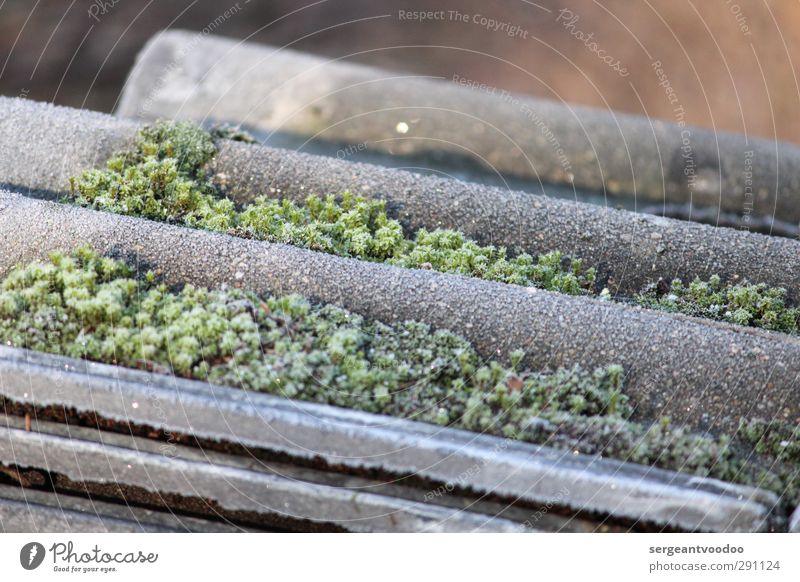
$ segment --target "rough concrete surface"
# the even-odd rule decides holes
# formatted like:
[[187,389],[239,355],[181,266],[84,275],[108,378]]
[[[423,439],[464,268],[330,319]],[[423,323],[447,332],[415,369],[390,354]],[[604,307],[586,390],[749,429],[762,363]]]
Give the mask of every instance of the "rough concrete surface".
[[0,275],[7,273],[14,265],[47,256],[53,250],[71,251],[87,243],[99,251],[123,256],[140,267],[154,268],[170,284],[190,283],[211,287],[227,284],[275,294],[296,293],[320,302],[337,304],[370,318],[392,323],[412,319],[458,332],[471,341],[484,357],[502,357],[518,347],[528,352],[524,363],[534,369],[579,364],[589,369],[617,362],[626,368],[626,390],[638,407],[638,416],[651,418],[666,414],[695,426],[735,430],[740,417],[774,418],[796,423],[800,418],[800,394],[797,389],[800,366],[800,339],[783,334],[667,314],[620,304],[422,270],[405,269],[328,255],[291,247],[169,225],[43,201],[7,192],[0,193],[0,232],[8,233],[0,245]]
[[[644,215],[474,184],[282,150],[225,141],[211,168],[229,195],[241,203],[261,194],[301,200],[310,194],[340,193],[346,190],[387,200],[391,212],[411,228],[456,227],[476,239],[536,254],[557,250],[585,260],[585,265],[597,267],[601,281],[623,294],[637,293],[643,285],[658,279],[706,277],[717,274],[730,281],[748,280],[786,288],[794,299],[800,286],[800,245],[798,241]],[[0,98],[0,132],[8,138],[0,140],[0,181],[24,193],[49,191],[51,196],[69,189],[69,177],[91,167],[100,167],[117,147],[126,145],[136,131],[136,125],[105,116],[16,99]],[[24,139],[31,147],[16,147]]]
[[[199,438],[244,445],[256,450],[278,451],[294,458],[321,459],[333,466],[380,471],[383,475],[399,477],[410,475],[445,484],[460,484],[481,495],[494,495],[540,507],[549,503],[577,511],[638,524],[677,527],[687,530],[746,531],[766,527],[776,496],[760,490],[638,465],[550,449],[488,436],[282,398],[24,350],[1,348],[0,353],[0,394],[11,401],[38,406],[63,406],[80,411],[94,411],[108,419],[164,429],[167,434],[192,434]],[[439,495],[423,500],[434,506],[440,504]]]
[[31,500],[37,496],[33,495],[24,500],[9,499],[4,496],[4,488],[0,488],[0,533],[107,533],[162,532],[177,531],[161,527],[155,527],[133,521],[118,519],[87,509],[76,510],[44,504]]
[[596,266],[601,280],[613,291],[628,294],[636,293],[645,285],[661,278],[681,277],[685,280],[717,274],[729,281],[747,280],[785,287],[795,296],[800,284],[800,245],[797,241],[727,228],[721,228],[546,197],[519,191],[507,190],[322,157],[226,141],[211,165],[228,196],[242,203],[264,194],[301,201],[311,194],[324,195],[349,191],[386,200],[390,210],[409,229],[444,227],[457,229],[480,241],[538,255],[557,250],[584,259],[586,266]]
[[[466,159],[492,172],[635,197],[641,201],[689,202],[740,214],[743,227],[754,214],[797,224],[800,219],[796,193],[800,190],[800,148],[791,144],[711,131],[687,126],[678,108],[673,123],[501,92],[493,87],[470,86],[475,80],[422,78],[273,47],[217,37],[200,37],[194,32],[171,30],[155,36],[141,52],[125,86],[117,114],[149,120],[158,117],[237,122],[267,131],[300,135],[311,141],[330,141],[390,153],[399,157],[418,154],[441,155]],[[350,156],[347,146],[342,146],[343,157]]]
[[125,504],[118,504],[3,484],[0,488],[0,533],[30,533],[129,532],[233,532],[241,530],[227,524],[135,507]]
[[481,531],[520,532],[519,525],[503,519],[383,496],[287,479],[282,477],[218,464],[167,456],[94,441],[0,427],[0,464],[25,464],[26,467],[44,470],[79,483],[113,483],[136,488],[159,495],[175,494],[199,499],[206,503],[213,503],[226,510],[279,515],[289,519],[300,519],[322,524],[335,524],[350,531],[386,531],[477,532]]
[[100,113],[63,107],[16,98],[0,97],[0,184],[13,185],[20,191],[34,193],[41,191],[63,192],[69,190],[69,177],[84,169],[103,166],[112,152],[128,147],[139,126],[132,122],[116,122],[110,116]]

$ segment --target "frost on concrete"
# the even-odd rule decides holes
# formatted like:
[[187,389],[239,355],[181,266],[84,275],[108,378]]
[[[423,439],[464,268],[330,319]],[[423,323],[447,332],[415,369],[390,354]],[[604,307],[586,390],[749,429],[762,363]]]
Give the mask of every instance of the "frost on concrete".
[[[214,183],[206,176],[205,165],[217,153],[211,134],[189,123],[163,123],[141,129],[132,149],[115,155],[104,170],[89,170],[71,181],[71,200],[80,205],[267,241],[284,243],[340,256],[387,263],[408,268],[421,268],[573,294],[597,293],[595,268],[584,269],[582,259],[565,259],[559,250],[534,258],[524,252],[513,257],[505,248],[479,244],[455,229],[419,229],[414,235],[405,232],[399,221],[388,216],[384,202],[344,193],[340,196],[308,197],[304,204],[260,196],[240,209],[219,193]],[[674,280],[666,292],[659,284],[646,285],[633,300],[645,307],[797,334],[800,311],[788,306],[784,289],[746,283],[724,284],[717,275],[706,281],[698,279],[685,286],[680,279]]]
[[795,434],[769,424],[750,422],[737,440],[694,433],[665,419],[651,425],[631,420],[633,409],[622,390],[622,368],[614,365],[588,372],[576,367],[543,372],[519,369],[524,353],[512,353],[510,366],[481,359],[471,344],[456,334],[411,321],[391,326],[366,319],[338,307],[313,304],[298,296],[274,297],[225,288],[209,290],[187,285],[180,290],[170,290],[151,273],[137,280],[124,262],[102,257],[86,247],[73,256],[53,255],[50,261],[32,263],[12,271],[0,285],[0,340],[9,345],[166,373],[247,389],[480,432],[759,486],[782,494],[787,504],[798,500],[794,474],[798,447]]

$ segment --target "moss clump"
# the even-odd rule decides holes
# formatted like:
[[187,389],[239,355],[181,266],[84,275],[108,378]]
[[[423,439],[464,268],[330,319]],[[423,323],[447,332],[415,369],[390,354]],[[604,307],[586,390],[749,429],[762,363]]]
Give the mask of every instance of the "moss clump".
[[[500,421],[494,417],[512,410],[509,427],[525,416],[561,411],[577,414],[597,414],[628,410],[626,399],[620,392],[621,372],[616,366],[590,373],[577,368],[549,374],[521,372],[493,361],[485,366],[469,342],[448,331],[433,331],[425,324],[410,322],[395,326],[369,321],[334,306],[315,306],[298,297],[262,297],[232,289],[208,290],[187,286],[175,293],[154,282],[151,274],[137,281],[124,263],[104,258],[84,249],[72,257],[54,254],[49,263],[34,263],[11,273],[0,286],[0,337],[9,345],[134,367],[169,371],[188,377],[358,409],[451,424],[468,414],[476,429]],[[518,364],[523,354],[514,352],[511,359]]]
[[317,306],[297,297],[261,297],[235,289],[206,290],[188,286],[173,292],[148,274],[138,280],[125,264],[84,249],[72,256],[54,255],[48,263],[35,263],[16,269],[0,285],[0,340],[9,345],[166,373],[294,398],[407,418],[699,474],[764,486],[782,494],[792,503],[800,498],[794,479],[796,444],[776,452],[773,443],[786,436],[784,427],[753,428],[733,447],[727,438],[695,434],[664,421],[650,426],[630,420],[632,408],[622,390],[622,369],[613,365],[590,372],[576,367],[547,373],[519,369],[524,353],[510,353],[511,365],[482,361],[470,343],[455,334],[416,322],[389,325],[372,321],[333,306]]
[[[598,453],[608,457],[744,484],[776,492],[784,511],[792,511],[800,501],[800,469],[795,458],[776,448],[758,445],[739,432],[732,438],[726,435],[716,436],[694,433],[681,426],[673,425],[667,417],[654,424],[637,423],[618,416],[578,417],[563,415],[551,419],[550,426],[537,427],[540,437],[533,440],[555,447],[589,454]],[[770,424],[754,420],[752,424]]]
[[[393,264],[402,267],[426,269],[573,294],[594,294],[596,281],[594,268],[584,269],[580,259],[565,260],[558,251],[534,258],[524,253],[513,257],[504,247],[484,246],[451,229],[421,230],[410,238],[397,220],[389,218],[383,202],[349,195],[308,198],[304,205],[261,197],[239,211],[229,199],[221,197],[204,173],[204,165],[216,154],[214,139],[223,138],[252,141],[249,136],[226,126],[209,132],[187,123],[163,123],[141,130],[131,150],[111,158],[105,170],[90,170],[71,180],[71,200],[79,205],[274,242],[280,242],[331,254]],[[716,275],[706,282],[697,279],[687,286],[677,279],[668,288],[661,284],[650,285],[634,298],[635,303],[650,308],[797,334],[800,310],[787,306],[785,290],[750,284],[724,285]]]
[[747,284],[725,285],[718,276],[713,276],[706,282],[696,279],[687,286],[680,279],[674,279],[668,288],[651,285],[636,297],[636,302],[642,306],[737,324],[797,334],[799,330],[800,309],[787,306],[785,288],[771,288],[764,284]]
[[413,243],[402,255],[391,258],[388,262],[399,266],[415,268],[430,268],[434,270],[524,286],[532,286],[574,295],[593,293],[596,277],[594,269],[584,269],[581,261],[576,259],[566,260],[559,251],[539,256],[535,261],[529,254],[520,254],[510,259],[504,247],[480,246],[456,231],[439,229],[429,232],[423,229],[418,232]]
[[756,419],[741,423],[739,432],[741,440],[748,445],[748,450],[751,451],[748,463],[742,463],[741,472],[749,472],[751,481],[759,486],[783,493],[784,500],[795,506],[800,503],[800,426],[774,420],[769,421]]
[[753,420],[741,425],[740,430],[743,439],[754,447],[757,452],[769,455],[791,463],[800,463],[800,426],[778,421]]
[[175,160],[178,171],[187,177],[197,178],[202,175],[202,168],[216,153],[216,147],[212,138],[211,134],[191,123],[185,122],[164,123],[146,127],[139,131],[135,140],[134,146],[130,151],[124,152],[118,157],[122,158],[126,167],[131,167],[151,159],[162,160]]
[[238,215],[239,234],[258,239],[284,243],[340,256],[377,261],[384,261],[403,254],[408,243],[400,224],[386,215],[383,202],[371,201],[345,193],[338,201],[333,195],[324,200],[310,196],[303,207],[285,199],[280,201],[262,197],[257,199]]
[[584,270],[580,261],[564,261],[560,253],[550,253],[535,260],[525,253],[511,259],[505,248],[480,245],[456,231],[443,229],[419,230],[413,239],[407,239],[399,222],[387,216],[384,202],[366,199],[345,193],[338,199],[329,195],[325,200],[315,197],[309,197],[303,207],[286,200],[278,201],[261,197],[240,213],[237,222],[241,233],[258,239],[290,244],[336,255],[383,262],[409,268],[421,268],[520,285],[533,286],[573,294],[591,292],[595,282],[594,269]]
[[[592,269],[583,270],[580,261],[564,261],[558,252],[534,259],[525,253],[512,258],[505,248],[481,245],[452,230],[419,231],[413,238],[407,237],[399,222],[388,217],[384,203],[344,194],[338,199],[332,195],[323,200],[312,196],[302,205],[287,200],[279,201],[261,197],[239,212],[229,199],[220,197],[204,174],[203,165],[216,153],[212,136],[203,130],[187,124],[164,123],[141,131],[132,150],[111,158],[105,170],[90,170],[71,180],[71,201],[83,206],[275,242],[281,242],[341,256],[384,262],[411,268],[422,268],[574,294],[593,292],[595,274]],[[224,129],[220,135],[231,137]]]
[[77,204],[128,215],[140,216],[150,219],[196,226],[205,222],[219,230],[231,227],[234,214],[232,202],[213,197],[214,187],[203,176],[203,165],[217,152],[208,132],[187,123],[164,124],[141,130],[137,136],[134,148],[109,159],[106,170],[90,170],[71,180],[72,199]]

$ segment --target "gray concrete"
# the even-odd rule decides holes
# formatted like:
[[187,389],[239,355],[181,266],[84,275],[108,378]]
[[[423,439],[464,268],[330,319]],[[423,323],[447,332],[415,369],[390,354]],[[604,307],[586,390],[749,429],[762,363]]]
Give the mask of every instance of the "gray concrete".
[[65,192],[69,190],[69,178],[86,169],[103,167],[113,152],[129,147],[140,124],[116,120],[105,114],[14,98],[0,97],[0,166],[0,184],[13,185],[18,191],[36,194],[42,191]]
[[139,488],[158,495],[177,494],[215,503],[224,510],[252,512],[258,514],[279,515],[289,519],[301,519],[321,524],[335,524],[350,531],[433,532],[519,532],[519,525],[502,519],[366,493],[296,481],[262,473],[205,462],[193,461],[85,440],[0,427],[0,464],[17,464],[58,474],[78,483],[110,483]]
[[525,364],[535,369],[579,364],[589,369],[617,362],[626,368],[626,390],[638,407],[638,416],[652,418],[665,414],[694,426],[735,431],[740,417],[774,418],[796,423],[800,415],[800,393],[797,388],[800,371],[800,339],[783,334],[666,314],[610,302],[420,270],[405,269],[328,255],[296,248],[168,225],[28,198],[17,194],[0,192],[0,232],[7,233],[0,245],[0,275],[7,273],[14,265],[47,256],[53,250],[71,251],[87,243],[101,252],[123,256],[138,266],[152,268],[171,284],[193,283],[211,288],[226,284],[274,294],[296,293],[323,303],[334,303],[371,318],[392,323],[412,319],[457,332],[469,339],[484,357],[504,357],[517,347],[527,351]]
[[[597,267],[603,282],[624,294],[632,294],[659,277],[689,279],[717,274],[733,282],[743,279],[786,287],[795,298],[800,287],[800,245],[797,241],[643,215],[533,195],[333,159],[226,141],[211,169],[228,194],[241,203],[259,194],[302,200],[309,194],[339,193],[345,190],[386,199],[392,213],[409,228],[456,227],[479,240],[539,254],[558,249]],[[0,133],[10,138],[0,140],[0,181],[24,193],[41,195],[47,190],[51,196],[69,189],[69,177],[91,167],[101,167],[114,150],[130,141],[137,126],[113,118],[18,99],[0,98]],[[23,139],[30,147],[17,147]]]
[[[97,441],[116,446],[191,460],[223,465],[354,491],[362,491],[511,520],[527,531],[577,532],[584,533],[599,531],[628,531],[628,524],[593,520],[588,516],[555,512],[552,507],[540,512],[547,502],[528,507],[500,498],[488,498],[483,494],[451,490],[447,495],[433,495],[430,488],[388,472],[390,468],[374,465],[381,473],[365,476],[361,464],[348,463],[345,471],[339,462],[333,469],[316,458],[312,464],[303,462],[309,458],[308,451],[293,447],[280,450],[280,460],[275,459],[276,448],[262,449],[270,439],[261,439],[245,450],[239,450],[238,445],[249,445],[251,441],[246,438],[241,442],[234,436],[237,432],[235,423],[215,437],[211,421],[207,422],[213,403],[207,399],[205,411],[185,410],[186,417],[193,419],[192,434],[203,441],[201,446],[175,446],[182,437],[166,428],[163,438],[153,438],[153,427],[167,421],[162,415],[129,417],[123,412],[124,427],[132,426],[134,434],[126,430],[109,432],[106,424],[102,430],[88,424],[77,424],[72,417],[67,423],[50,418],[44,409],[39,408],[29,417],[32,431]],[[34,362],[46,368],[58,368],[90,374],[92,379],[104,381],[106,387],[125,390],[125,395],[134,398],[138,388],[141,395],[142,382],[175,388],[170,377],[147,375],[118,384],[120,372],[124,375],[129,370],[89,362],[5,347],[4,353],[14,362]],[[243,526],[167,514],[159,511],[147,516],[147,521],[172,525],[178,523],[187,531],[212,531],[213,526],[221,530],[241,531]],[[75,411],[95,411],[94,405],[81,400],[84,390],[79,388],[67,397],[56,391],[56,399]],[[25,428],[26,420],[23,416],[5,416],[6,427]],[[138,514],[139,508],[115,504],[109,507],[124,517],[129,512]],[[62,389],[71,390],[70,386],[50,369],[44,373]],[[48,390],[37,390],[35,399],[27,400],[28,404],[40,405]],[[259,434],[282,428],[279,423],[259,426]],[[319,438],[320,425],[305,427],[314,438]],[[41,372],[29,368],[31,384],[36,384]],[[163,394],[148,390],[145,398],[158,400]],[[184,389],[191,390],[195,382],[187,382],[176,393],[179,397]],[[222,388],[222,399],[240,391]],[[326,417],[318,417],[320,421],[327,421],[331,408],[321,407]],[[184,422],[180,430],[189,430]],[[140,431],[146,436],[135,436]]]
[[[697,207],[709,206],[738,214],[744,227],[748,216],[758,215],[794,223],[800,222],[800,148],[794,145],[682,126],[678,114],[674,120],[662,121],[517,95],[500,95],[465,87],[450,79],[432,80],[278,48],[182,31],[168,31],[153,38],[141,52],[125,86],[117,114],[142,119],[167,118],[227,120],[264,130],[302,136],[310,141],[356,144],[369,151],[390,152],[395,158],[427,156],[435,166],[443,156],[467,160],[489,172],[629,196],[641,201],[693,202]],[[352,157],[351,151],[339,146],[343,157]],[[407,131],[398,131],[398,123],[406,123]]]
[[87,511],[77,511],[61,507],[43,504],[29,500],[8,499],[4,497],[4,488],[0,488],[0,533],[104,533],[169,532],[174,530],[146,525],[135,521],[123,520]]
[[[488,436],[314,404],[110,366],[15,349],[0,348],[0,394],[13,401],[40,406],[66,406],[81,411],[95,411],[105,418],[164,429],[168,434],[185,433],[216,441],[238,443],[256,449],[283,452],[294,458],[319,459],[355,470],[375,469],[389,476],[415,475],[439,483],[463,486],[480,495],[491,494],[537,506],[551,505],[633,523],[673,527],[691,531],[747,531],[767,528],[769,512],[776,503],[775,495],[760,490],[627,463],[564,452]],[[206,452],[189,455],[180,446],[182,459],[229,464],[231,459],[216,460]],[[160,444],[135,443],[126,447],[150,453],[165,452]],[[104,443],[119,446],[131,439],[127,436],[103,436]],[[424,504],[438,506],[441,497],[434,486]],[[87,438],[79,430],[69,429],[72,438]],[[363,491],[376,491],[375,486],[361,485]]]
[[97,501],[84,498],[13,486],[0,486],[0,533],[35,533],[124,532],[234,532],[240,529],[225,524],[120,504]]
[[717,274],[729,281],[749,280],[787,288],[795,298],[800,287],[800,245],[797,241],[726,228],[722,228],[545,197],[523,192],[506,190],[326,158],[226,141],[211,166],[227,195],[240,203],[249,201],[258,195],[287,198],[300,202],[310,195],[349,191],[386,200],[391,213],[400,219],[407,229],[444,227],[457,229],[480,241],[537,255],[557,250],[582,258],[587,266],[596,266],[601,280],[613,291],[630,296],[658,278],[680,277],[685,280]]
[[[88,514],[102,521],[110,520],[111,524],[122,523],[137,531],[228,533],[253,530],[222,520],[204,519],[178,514],[166,509],[162,510],[149,509],[122,502],[101,501],[47,489],[30,489],[31,479],[24,486],[0,486],[0,498],[9,501],[35,505],[46,510],[41,516],[45,523],[58,523],[58,511],[72,512],[67,516],[74,514]],[[25,430],[29,421],[31,431],[81,440],[89,440],[136,450],[163,454],[163,443],[126,434],[102,431],[95,427],[83,427],[75,424],[49,421],[33,415],[26,420],[23,416],[0,414],[0,426],[12,429]],[[204,461],[209,453],[186,447],[176,447],[170,452],[175,455],[186,452],[199,454],[181,457]],[[30,516],[23,518],[33,524],[39,513],[32,511]],[[18,479],[13,479],[13,471],[5,474],[18,483],[23,483]]]

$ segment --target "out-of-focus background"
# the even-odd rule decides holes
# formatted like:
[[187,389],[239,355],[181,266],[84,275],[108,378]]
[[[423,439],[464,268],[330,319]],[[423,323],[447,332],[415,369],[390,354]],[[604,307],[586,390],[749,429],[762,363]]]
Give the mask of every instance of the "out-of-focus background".
[[[800,3],[787,0],[486,0],[237,0],[0,0],[0,94],[112,112],[136,53],[151,35],[164,28],[182,28],[293,48],[409,72],[452,77],[456,75],[502,88],[568,102],[642,114],[674,121],[679,115],[689,123],[716,129],[800,142],[800,86],[796,64],[800,62]],[[416,11],[438,11],[426,22],[406,15]]]

